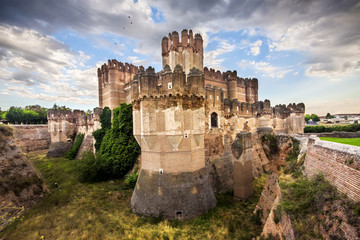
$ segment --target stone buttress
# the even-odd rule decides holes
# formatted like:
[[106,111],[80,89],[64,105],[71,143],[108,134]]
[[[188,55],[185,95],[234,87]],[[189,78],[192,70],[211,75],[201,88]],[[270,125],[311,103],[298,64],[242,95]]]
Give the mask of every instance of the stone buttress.
[[151,67],[135,76],[131,84],[133,100],[133,113],[134,135],[141,147],[142,165],[139,176],[131,201],[131,206],[134,212],[145,215],[170,219],[188,219],[207,212],[211,208],[215,207],[216,201],[208,179],[208,174],[205,167],[204,134],[205,116],[204,79],[203,72],[194,68],[186,75],[180,65],[176,66],[173,73],[168,65],[165,65],[164,70],[157,75]]

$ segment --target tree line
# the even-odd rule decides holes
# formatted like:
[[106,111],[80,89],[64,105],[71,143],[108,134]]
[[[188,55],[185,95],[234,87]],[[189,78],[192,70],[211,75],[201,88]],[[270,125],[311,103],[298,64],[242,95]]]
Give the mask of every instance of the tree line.
[[[47,111],[48,113],[49,108],[45,108],[40,106],[41,105],[29,105],[25,107],[26,108],[11,106],[8,111],[2,111],[0,107],[0,119],[9,122],[13,124],[46,124],[47,122]],[[71,110],[71,109],[65,106],[58,106],[55,103],[51,109],[64,110]]]

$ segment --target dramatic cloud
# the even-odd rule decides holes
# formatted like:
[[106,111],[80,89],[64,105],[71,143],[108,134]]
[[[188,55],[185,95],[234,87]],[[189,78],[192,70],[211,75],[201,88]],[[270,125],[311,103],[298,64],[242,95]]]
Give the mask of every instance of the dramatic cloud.
[[[113,57],[122,57],[124,61],[131,61],[136,64],[161,65],[160,46],[160,39],[172,30],[192,29],[202,34],[204,41],[204,47],[210,46],[212,36],[219,35],[223,39],[204,54],[204,64],[223,71],[229,68],[226,63],[238,61],[238,56],[232,56],[230,52],[241,49],[247,56],[237,66],[253,70],[252,74],[261,74],[266,77],[282,79],[286,77],[291,71],[300,79],[320,78],[325,81],[334,80],[348,84],[347,79],[360,77],[360,4],[358,0],[339,1],[335,0],[287,0],[283,1],[269,0],[148,0],[125,0],[121,1],[113,0],[98,1],[94,0],[81,0],[77,1],[67,0],[33,0],[29,1],[11,0],[1,0],[0,8],[0,81],[10,84],[2,88],[2,94],[9,94],[13,86],[35,91],[41,89],[46,93],[58,86],[63,86],[67,93],[61,94],[54,91],[55,96],[75,94],[81,99],[73,100],[79,102],[86,98],[95,100],[96,92],[96,75],[92,75],[95,62],[105,60],[87,51],[79,52],[76,47],[69,48],[65,40],[58,40],[54,37],[71,32],[90,42],[99,49],[112,49]],[[301,60],[286,67],[283,60],[271,58],[289,53],[301,55]],[[241,33],[247,41],[229,41],[229,33]],[[127,40],[127,44],[117,45],[106,36]],[[80,89],[87,91],[85,96],[81,95]],[[260,58],[268,53],[266,59]],[[86,65],[92,60],[91,67]],[[124,53],[131,48],[130,53]]]
[[[24,96],[30,98],[55,102],[75,102],[81,104],[88,103],[96,103],[97,94],[96,67],[86,68],[85,64],[89,57],[82,52],[72,52],[66,45],[50,36],[46,35],[40,34],[34,30],[6,25],[0,25],[0,47],[2,54],[0,61],[0,82],[3,82],[3,86],[8,86],[1,90],[1,94]],[[40,89],[42,93],[37,93]]]

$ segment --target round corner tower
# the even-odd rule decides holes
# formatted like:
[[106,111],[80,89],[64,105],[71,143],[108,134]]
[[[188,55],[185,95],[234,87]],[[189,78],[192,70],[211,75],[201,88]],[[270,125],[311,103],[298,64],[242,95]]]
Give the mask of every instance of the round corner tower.
[[205,99],[204,76],[201,70],[195,68],[189,69],[189,74],[185,74],[181,65],[176,65],[173,72],[166,63],[161,73],[155,74],[154,69],[149,67],[146,71],[140,72],[131,83],[131,88],[133,92],[133,113],[134,135],[141,147],[142,165],[137,183],[132,196],[131,205],[134,212],[145,215],[170,219],[188,219],[207,212],[211,208],[215,207],[216,201],[208,179],[208,175],[205,165],[204,135],[205,131]]

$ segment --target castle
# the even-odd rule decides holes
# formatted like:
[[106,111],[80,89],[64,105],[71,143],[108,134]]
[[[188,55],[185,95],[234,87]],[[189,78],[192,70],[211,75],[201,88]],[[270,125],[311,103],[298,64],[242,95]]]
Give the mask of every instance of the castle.
[[[267,132],[286,133],[290,134],[303,132],[305,107],[303,103],[295,104],[271,106],[269,100],[258,101],[258,80],[238,77],[236,71],[219,72],[203,66],[203,41],[200,34],[193,35],[192,31],[183,30],[180,38],[178,32],[173,32],[161,42],[163,71],[157,72],[151,66],[146,69],[126,63],[110,60],[98,69],[99,108],[107,106],[113,109],[123,103],[133,103],[133,117],[134,135],[141,148],[141,170],[131,201],[132,211],[141,214],[172,219],[187,219],[206,212],[217,204],[213,192],[218,191],[234,190],[234,197],[246,200],[252,193],[252,179],[263,172],[264,163],[256,146],[257,132]],[[53,112],[48,112],[49,132],[58,131],[52,126],[59,126],[59,117],[52,117]],[[73,132],[85,131],[87,125],[86,121],[81,121],[81,117],[76,117],[76,123]],[[52,139],[64,142],[66,137],[59,138],[52,132]],[[65,126],[66,116],[60,125]],[[89,133],[95,128],[91,127]]]

